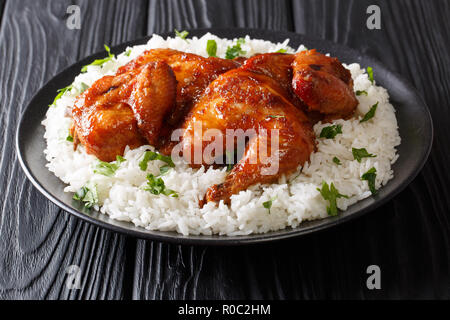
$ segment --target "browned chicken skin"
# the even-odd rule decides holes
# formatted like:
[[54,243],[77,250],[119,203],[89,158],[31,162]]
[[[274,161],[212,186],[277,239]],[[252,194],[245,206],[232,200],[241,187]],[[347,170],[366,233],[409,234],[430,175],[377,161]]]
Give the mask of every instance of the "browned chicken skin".
[[168,124],[172,126],[177,125],[189,111],[193,104],[200,96],[208,85],[222,73],[240,66],[237,61],[224,59],[213,57],[205,58],[201,56],[171,49],[154,49],[146,51],[138,57],[126,65],[120,68],[117,73],[119,75],[140,68],[147,63],[151,61],[163,61],[169,65],[173,71],[178,83],[176,97],[176,105],[175,109],[170,115],[167,120]]
[[158,141],[163,119],[173,108],[175,103],[176,81],[172,71],[165,62],[156,61],[148,63],[141,68],[119,76],[106,76],[96,81],[91,87],[78,97],[72,110],[72,114],[74,121],[74,134],[85,147],[88,153],[93,154],[102,161],[113,161],[117,155],[122,155],[127,144],[130,148],[135,148],[145,143],[145,138],[149,143],[154,144]]
[[[307,161],[315,146],[312,128],[305,114],[293,105],[289,99],[288,92],[272,78],[266,75],[250,72],[240,68],[228,72],[222,75],[216,80],[212,82],[192,111],[185,123],[185,132],[183,136],[183,154],[188,161],[193,161],[195,146],[201,146],[202,153],[214,141],[204,141],[194,134],[195,126],[200,124],[204,132],[211,127],[223,133],[223,151],[234,152],[234,144],[232,150],[227,149],[226,140],[226,129],[254,129],[255,135],[250,137],[242,157],[233,168],[223,184],[212,186],[207,193],[207,201],[218,201],[223,200],[228,204],[230,196],[257,183],[268,183],[274,181],[283,174],[293,172],[300,165]],[[259,145],[267,145],[267,158],[262,161]],[[274,148],[272,144],[275,134],[273,130],[278,130],[278,148]],[[271,173],[264,174],[264,170],[268,170],[275,165],[277,169]],[[216,158],[223,154],[214,154]],[[203,164],[208,165],[203,158]]]
[[329,57],[320,53],[313,49],[301,52],[296,54],[295,59],[292,65],[293,71],[292,88],[297,95],[307,106],[309,111],[316,111],[325,116],[325,120],[331,120],[341,118],[346,118],[352,115],[358,104],[356,97],[353,90],[353,82],[350,71],[343,67],[337,58]]
[[91,87],[78,97],[72,112],[74,123],[73,133],[76,140],[85,146],[87,153],[93,154],[102,161],[114,161],[117,155],[123,154],[125,147],[135,148],[147,142],[152,145],[159,146],[162,139],[168,135],[171,127],[178,123],[207,86],[213,80],[220,74],[240,65],[234,61],[210,57],[206,58],[196,55],[169,49],[153,49],[145,52],[140,56],[118,70],[115,76],[106,76],[96,81]]
[[[353,82],[349,71],[337,60],[311,50],[293,55],[289,54],[273,53],[256,55],[248,59],[229,60],[211,57],[207,58],[170,49],[155,49],[147,51],[117,71],[116,75],[103,77],[78,97],[72,112],[74,123],[74,137],[86,147],[87,152],[93,154],[103,161],[113,161],[117,155],[122,155],[127,144],[132,149],[149,142],[163,153],[170,154],[175,143],[168,141],[172,130],[180,127],[184,129],[181,144],[181,154],[193,166],[210,165],[230,152],[235,153],[237,145],[235,136],[230,137],[228,130],[252,131],[237,158],[237,162],[222,184],[213,186],[206,193],[207,202],[224,200],[228,204],[231,196],[257,183],[269,183],[275,181],[283,174],[291,173],[306,162],[315,148],[315,138],[310,120],[313,114],[315,119],[326,120],[351,116],[358,103],[353,92]],[[209,156],[203,157],[215,142],[214,137],[205,142],[195,131],[200,127],[203,133],[212,128],[223,137],[221,151],[214,150]],[[262,156],[261,145],[266,145],[266,157]],[[201,153],[199,162],[195,163],[196,151]],[[276,170],[271,170],[275,164]]]

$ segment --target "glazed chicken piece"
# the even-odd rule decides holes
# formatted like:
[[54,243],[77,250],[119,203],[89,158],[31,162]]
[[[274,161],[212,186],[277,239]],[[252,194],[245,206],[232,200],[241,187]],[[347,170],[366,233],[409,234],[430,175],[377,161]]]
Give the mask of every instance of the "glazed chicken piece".
[[73,134],[86,148],[87,153],[93,154],[102,161],[109,162],[115,160],[117,155],[122,155],[127,144],[132,149],[146,143],[157,144],[163,119],[173,108],[175,104],[176,81],[172,71],[166,63],[159,61],[146,63],[143,67],[118,76],[106,76],[98,80],[87,90],[78,97],[72,110],[72,116],[74,121]]
[[358,104],[356,97],[353,90],[353,82],[350,71],[343,67],[337,58],[329,57],[320,53],[314,49],[296,53],[294,62],[292,63],[293,71],[292,87],[297,96],[306,104],[309,112],[318,112],[325,116],[325,121],[341,118],[347,118],[352,115]]
[[85,146],[87,153],[93,154],[102,161],[114,161],[117,155],[122,155],[125,147],[135,148],[147,142],[152,145],[158,147],[171,128],[182,119],[193,103],[201,94],[211,81],[215,79],[218,75],[239,65],[236,61],[214,58],[207,58],[170,49],[156,49],[147,51],[129,63],[118,70],[115,76],[106,76],[96,81],[93,86],[79,96],[72,110],[72,115],[74,120],[73,135],[76,142],[80,142]]
[[[241,68],[227,72],[211,83],[188,117],[184,125],[185,129],[181,144],[184,158],[191,163],[195,157],[195,149],[205,154],[205,150],[215,141],[206,141],[194,133],[200,125],[203,131],[213,128],[223,134],[223,149],[225,153],[234,152],[235,141],[233,136],[227,148],[227,129],[254,130],[254,135],[250,136],[242,156],[227,177],[223,184],[213,186],[207,191],[206,200],[218,202],[222,200],[229,204],[231,195],[258,183],[269,183],[277,180],[280,176],[294,171],[308,159],[315,146],[312,128],[305,114],[293,105],[289,98],[289,93],[274,79],[264,74],[247,71],[245,65]],[[209,165],[212,159],[202,157],[202,164]],[[267,146],[267,157],[263,157],[261,146]],[[216,159],[225,156],[214,152],[211,157]],[[274,142],[278,132],[278,145]]]
[[263,74],[270,77],[275,80],[287,91],[291,91],[292,74],[292,70],[291,65],[293,63],[295,56],[291,54],[279,53],[267,53],[263,54],[258,54],[250,58],[245,61],[240,69],[242,70],[246,70],[251,72]]
[[172,126],[177,125],[190,110],[193,104],[200,96],[208,85],[221,74],[229,70],[239,67],[241,63],[237,60],[231,60],[214,57],[210,57],[206,58],[198,55],[170,49],[153,49],[144,52],[138,57],[126,65],[120,68],[117,73],[118,75],[142,68],[142,66],[151,61],[163,61],[169,65],[173,71],[178,83],[176,97],[176,107],[167,119],[167,123]]

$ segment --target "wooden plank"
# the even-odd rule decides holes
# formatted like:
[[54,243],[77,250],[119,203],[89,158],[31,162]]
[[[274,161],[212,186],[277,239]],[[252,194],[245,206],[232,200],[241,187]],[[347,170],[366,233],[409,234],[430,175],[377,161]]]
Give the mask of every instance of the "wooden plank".
[[170,0],[164,1],[150,0],[148,10],[148,26],[147,30],[148,34],[173,31],[174,28],[181,29],[204,28],[212,27],[221,28],[237,27],[256,28],[264,28],[278,30],[292,30],[292,20],[285,14],[290,11],[290,1],[284,0],[275,1],[271,0],[247,0],[243,1],[239,0],[224,1],[220,0],[210,0],[206,1],[198,0]]
[[[143,36],[146,24],[145,1],[79,1],[81,12],[81,30],[71,30],[65,27],[66,9],[73,1],[58,2],[20,1],[8,1],[5,7],[0,35],[1,51],[0,83],[1,101],[0,117],[1,129],[0,161],[1,173],[0,188],[2,211],[0,219],[0,299],[44,298],[87,299],[121,298],[127,295],[128,287],[124,286],[127,271],[133,268],[133,259],[127,259],[126,252],[134,252],[134,240],[98,228],[72,217],[45,199],[24,176],[16,158],[14,143],[15,129],[21,112],[36,91],[56,73],[85,56],[102,49],[104,43],[115,44]],[[66,267],[77,264],[81,270],[81,290],[68,290],[65,285]]]

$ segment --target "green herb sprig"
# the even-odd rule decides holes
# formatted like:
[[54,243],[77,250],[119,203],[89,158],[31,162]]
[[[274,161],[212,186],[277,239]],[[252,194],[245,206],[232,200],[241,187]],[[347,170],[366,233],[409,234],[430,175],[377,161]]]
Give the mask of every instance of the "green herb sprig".
[[97,59],[88,65],[83,66],[81,70],[82,73],[86,72],[89,65],[90,66],[100,66],[107,62],[111,60],[115,57],[114,54],[111,54],[110,49],[105,43],[104,47],[108,54],[108,57],[101,59]]
[[367,96],[368,95],[367,91],[363,90],[357,90],[356,93],[357,96],[363,95]]
[[206,50],[208,54],[209,57],[216,57],[217,51],[217,44],[215,40],[211,39],[207,41],[207,45]]
[[360,120],[360,123],[365,122],[369,120],[375,116],[375,113],[377,109],[378,105],[379,102],[378,102],[374,104],[370,109],[364,116],[362,120]]
[[360,163],[362,158],[371,157],[376,157],[376,155],[368,153],[366,149],[364,148],[359,149],[355,148],[352,148],[352,153],[354,157],[354,159],[358,161]]
[[374,167],[372,167],[365,173],[361,176],[361,180],[365,180],[368,181],[368,185],[372,195],[376,194],[377,191],[375,187],[376,172],[376,168]]
[[110,177],[114,175],[116,171],[120,166],[126,159],[119,155],[118,155],[115,162],[106,162],[100,161],[97,165],[94,170],[94,173],[97,173],[106,176]]
[[181,31],[181,32],[176,29],[174,29],[174,30],[176,37],[178,37],[188,42],[189,41],[185,38],[189,35],[189,32],[185,30]]
[[84,186],[81,188],[74,194],[73,199],[82,202],[85,208],[89,209],[98,204],[99,202],[98,193],[97,189],[95,185],[91,185],[93,186]]
[[329,202],[329,206],[327,206],[327,211],[328,215],[332,216],[336,216],[338,213],[337,205],[337,201],[335,201],[339,198],[348,198],[348,196],[339,193],[332,182],[329,186],[325,181],[322,184],[322,188],[317,188],[318,192],[319,191],[323,198]]
[[52,104],[49,105],[49,107],[56,105],[56,101],[57,101],[67,92],[72,90],[73,86],[73,84],[72,84],[68,86],[57,90],[57,95],[54,99],[52,103]]
[[342,125],[338,124],[337,125],[333,125],[325,127],[321,130],[320,137],[321,138],[333,139],[338,134],[342,134]]
[[147,177],[147,186],[143,188],[145,189],[143,190],[148,191],[154,195],[158,195],[162,194],[167,196],[178,197],[178,193],[176,191],[169,189],[167,189],[164,182],[162,178],[158,177],[156,177],[152,174],[148,174]]
[[245,43],[245,39],[243,38],[239,38],[234,46],[228,47],[226,51],[225,58],[228,59],[233,59],[241,55],[245,55],[247,51],[243,51],[241,47],[241,45]]
[[149,161],[158,160],[165,162],[169,167],[175,167],[175,165],[172,160],[170,156],[165,156],[159,153],[151,151],[145,151],[143,159],[139,162],[139,166],[142,171],[146,171],[148,167],[148,163]]
[[332,160],[335,164],[340,165],[341,165],[341,163],[340,159],[335,156],[335,158],[334,156]]
[[270,199],[269,200],[262,203],[263,207],[267,209],[268,209],[268,213],[270,214],[270,211],[274,200],[275,202],[276,198],[276,197]]
[[369,79],[373,85],[374,82],[374,77],[373,68],[371,67],[367,67],[367,71]]

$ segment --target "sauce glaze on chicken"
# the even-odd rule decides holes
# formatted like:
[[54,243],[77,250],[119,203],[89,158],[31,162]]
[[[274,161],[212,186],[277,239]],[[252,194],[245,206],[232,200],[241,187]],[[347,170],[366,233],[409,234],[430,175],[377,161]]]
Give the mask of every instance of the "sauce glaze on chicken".
[[[228,129],[254,130],[255,136],[249,137],[244,150],[222,184],[212,186],[207,192],[205,200],[217,202],[223,200],[228,203],[231,196],[257,183],[272,183],[282,175],[291,173],[306,162],[315,148],[315,138],[312,126],[318,120],[328,121],[339,118],[347,118],[352,115],[358,103],[353,90],[353,83],[350,72],[336,59],[311,50],[293,54],[272,53],[256,55],[246,60],[242,59],[229,60],[212,57],[206,58],[197,55],[169,49],[153,49],[146,52],[119,69],[114,76],[106,76],[98,80],[87,90],[78,97],[72,111],[74,122],[73,131],[75,142],[83,144],[88,152],[103,161],[114,161],[117,155],[122,155],[126,146],[134,148],[144,144],[154,145],[161,153],[170,155],[174,145],[170,140],[171,131],[180,128],[184,129],[181,141],[182,156],[194,166],[213,165],[209,159],[201,159],[200,163],[192,164],[193,152],[200,146],[202,154],[215,140],[206,141],[195,135],[194,128],[200,126],[203,132],[213,128],[226,138]],[[275,173],[261,174],[272,165],[271,161],[250,161],[259,151],[260,144],[267,144],[267,154],[273,157],[275,152],[279,165]],[[236,146],[234,142],[230,145],[223,139],[223,154],[213,154],[214,158],[223,158],[228,151],[234,153]],[[272,151],[274,128],[277,133],[277,151]]]

